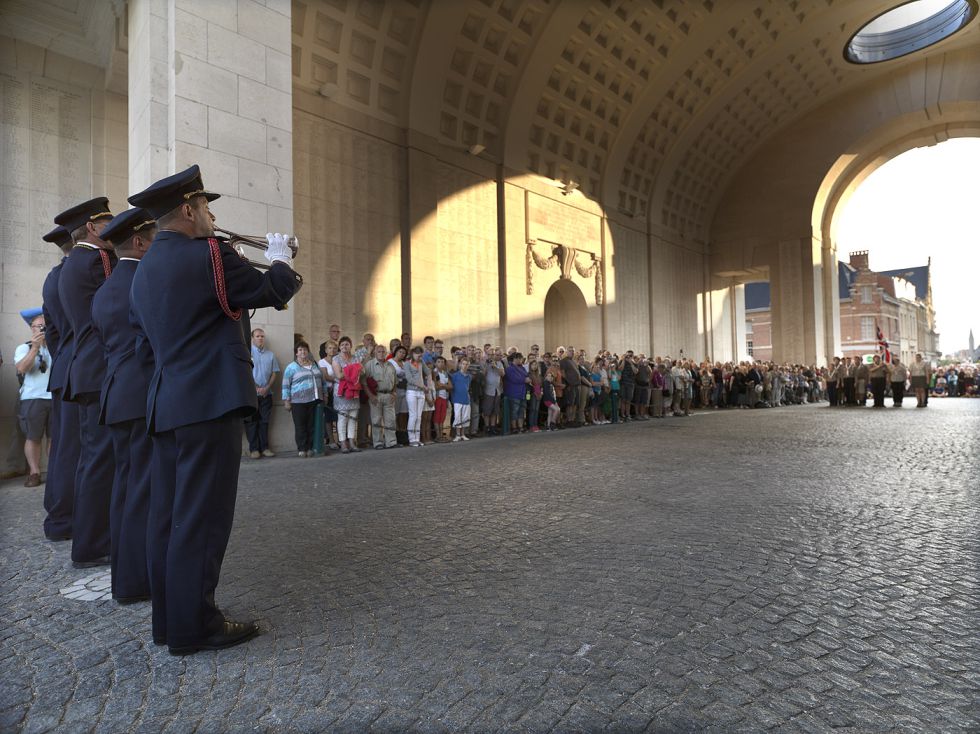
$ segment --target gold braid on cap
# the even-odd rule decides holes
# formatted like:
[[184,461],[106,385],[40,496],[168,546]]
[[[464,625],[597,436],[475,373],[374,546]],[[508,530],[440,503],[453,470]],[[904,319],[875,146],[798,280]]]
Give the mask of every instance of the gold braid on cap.
[[203,189],[196,190],[182,194],[185,201],[193,197],[198,195],[202,195],[207,192]]
[[145,227],[156,224],[156,219],[149,219],[151,220],[146,220],[137,225],[132,229],[134,234]]
[[94,221],[101,218],[106,217],[113,217],[112,213],[108,211],[100,212],[90,216],[88,221]]

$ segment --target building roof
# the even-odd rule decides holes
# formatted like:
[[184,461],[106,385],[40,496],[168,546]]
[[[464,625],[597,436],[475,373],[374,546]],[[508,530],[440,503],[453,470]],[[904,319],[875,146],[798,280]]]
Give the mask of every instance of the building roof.
[[750,282],[745,285],[745,307],[746,311],[758,309],[768,309],[771,305],[771,298],[770,285],[768,281]]
[[917,299],[926,300],[928,295],[929,281],[929,264],[921,266],[882,271],[878,271],[880,275],[903,278],[914,285]]

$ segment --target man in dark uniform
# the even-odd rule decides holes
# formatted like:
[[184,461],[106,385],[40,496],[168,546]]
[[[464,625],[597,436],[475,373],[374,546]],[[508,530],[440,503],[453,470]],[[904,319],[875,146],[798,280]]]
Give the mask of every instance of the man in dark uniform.
[[137,267],[156,233],[156,223],[144,209],[134,208],[116,216],[106,227],[101,236],[112,244],[118,261],[111,275],[96,293],[92,303],[92,319],[94,328],[105,345],[107,366],[101,393],[100,423],[109,427],[114,451],[115,467],[110,508],[112,595],[117,602],[125,604],[150,599],[150,591],[146,549],[152,457],[152,446],[146,427],[146,400],[152,369],[147,370],[137,352],[136,333],[130,318],[130,290]]
[[61,401],[61,395],[67,363],[73,346],[73,334],[58,293],[58,285],[63,265],[73,246],[71,235],[67,230],[59,226],[41,238],[59,247],[65,256],[49,273],[42,287],[43,309],[46,342],[52,357],[48,388],[52,396],[51,432],[44,500],[46,515],[43,526],[45,536],[53,542],[71,539],[75,479],[79,455],[79,436],[78,405]]
[[241,452],[242,417],[256,410],[249,349],[239,324],[245,309],[269,306],[283,307],[301,285],[301,279],[291,268],[291,255],[284,236],[270,235],[266,256],[272,267],[264,274],[245,263],[233,249],[213,238],[213,220],[207,204],[218,196],[205,191],[197,165],[156,183],[128,200],[157,219],[159,231],[148,254],[143,258],[132,282],[131,301],[135,323],[147,340],[156,363],[147,398],[147,424],[154,441],[150,518],[148,529],[154,642],[168,645],[172,654],[188,654],[204,649],[220,649],[243,642],[259,632],[255,624],[228,621],[215,605],[214,594],[233,521]]
[[62,392],[62,400],[78,403],[80,454],[76,479],[72,527],[72,562],[77,569],[109,564],[110,559],[109,512],[114,465],[111,435],[107,427],[99,425],[99,398],[105,371],[105,349],[97,333],[92,329],[91,306],[94,295],[109,276],[116,260],[109,244],[99,236],[112,217],[106,197],[99,197],[74,206],[55,217],[55,222],[70,232],[75,244],[64,264],[59,280],[59,295],[75,336]]

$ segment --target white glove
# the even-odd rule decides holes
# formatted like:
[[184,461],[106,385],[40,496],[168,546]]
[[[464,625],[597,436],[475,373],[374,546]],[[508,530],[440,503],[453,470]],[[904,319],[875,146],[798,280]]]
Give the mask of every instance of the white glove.
[[266,238],[268,243],[268,247],[264,253],[265,257],[270,263],[278,262],[282,262],[291,267],[292,263],[291,251],[287,243],[290,236],[278,233],[267,233]]

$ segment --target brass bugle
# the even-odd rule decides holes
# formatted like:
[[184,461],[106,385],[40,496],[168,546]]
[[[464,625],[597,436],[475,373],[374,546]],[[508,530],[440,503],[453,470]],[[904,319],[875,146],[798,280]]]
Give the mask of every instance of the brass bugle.
[[[241,253],[238,245],[247,245],[264,251],[268,249],[268,244],[264,237],[260,236],[244,235],[238,234],[225,229],[215,227],[213,231],[227,237],[229,244]],[[296,237],[290,236],[286,242],[291,251],[292,257],[296,257],[298,250],[298,241]]]

